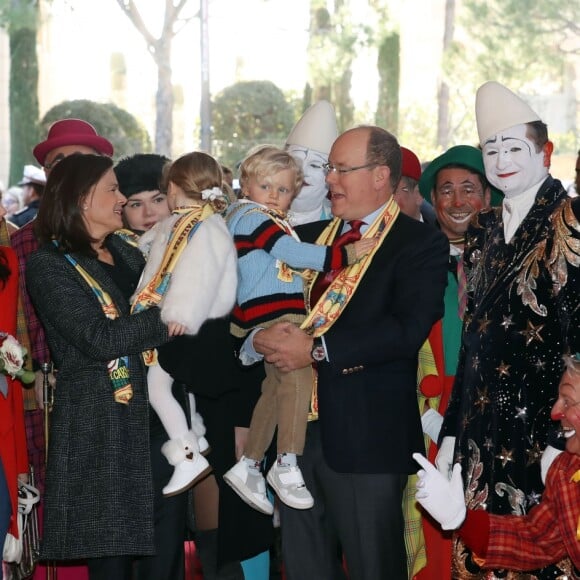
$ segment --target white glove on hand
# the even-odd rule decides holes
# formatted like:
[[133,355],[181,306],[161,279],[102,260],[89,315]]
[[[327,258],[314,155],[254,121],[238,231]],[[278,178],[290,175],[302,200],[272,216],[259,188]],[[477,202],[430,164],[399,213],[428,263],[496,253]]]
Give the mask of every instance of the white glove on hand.
[[443,439],[435,460],[435,465],[441,474],[448,479],[451,477],[451,472],[453,465],[455,442],[455,437],[449,436],[443,437]]
[[425,411],[421,417],[421,421],[422,427],[423,432],[429,436],[434,443],[437,443],[438,438],[441,427],[443,423],[443,416],[438,412],[434,409],[430,408]]
[[547,475],[549,468],[558,455],[562,453],[563,451],[555,448],[551,445],[547,445],[542,455],[540,463],[541,467],[541,478],[543,483],[545,484]]
[[438,471],[422,454],[414,453],[413,457],[423,468],[416,473],[418,477],[416,499],[441,526],[445,530],[453,530],[459,528],[466,516],[463,485],[461,475],[461,466],[458,462],[453,468],[451,480],[449,480]]

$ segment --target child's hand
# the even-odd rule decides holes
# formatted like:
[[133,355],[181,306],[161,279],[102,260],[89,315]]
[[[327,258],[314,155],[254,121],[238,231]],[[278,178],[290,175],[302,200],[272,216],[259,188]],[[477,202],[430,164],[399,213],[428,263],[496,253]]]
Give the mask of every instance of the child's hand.
[[361,258],[366,254],[370,252],[376,245],[378,243],[378,239],[374,238],[365,238],[367,239],[362,239],[353,243],[357,259]]
[[182,324],[175,322],[169,322],[168,325],[169,336],[171,337],[180,336],[186,333],[186,326]]

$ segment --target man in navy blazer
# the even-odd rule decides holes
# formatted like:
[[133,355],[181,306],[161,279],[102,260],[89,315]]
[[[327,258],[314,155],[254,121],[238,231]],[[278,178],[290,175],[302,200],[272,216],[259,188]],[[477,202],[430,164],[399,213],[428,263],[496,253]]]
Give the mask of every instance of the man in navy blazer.
[[[254,348],[283,371],[313,365],[313,354],[318,360],[318,421],[310,422],[304,452],[298,462],[316,504],[309,510],[294,510],[281,505],[284,564],[288,580],[344,578],[340,558],[344,556],[351,580],[407,579],[402,498],[408,475],[415,472],[411,454],[424,448],[416,391],[418,352],[433,324],[442,316],[449,247],[447,239],[437,230],[400,213],[392,197],[401,175],[401,151],[395,137],[379,127],[365,126],[348,130],[335,140],[325,167],[334,217],[342,222],[337,234],[348,230],[350,220],[364,220],[363,229],[390,223],[366,271],[340,315],[319,340],[295,326],[284,322],[258,332],[253,337]],[[315,241],[328,222],[318,222],[297,228],[303,241]]]

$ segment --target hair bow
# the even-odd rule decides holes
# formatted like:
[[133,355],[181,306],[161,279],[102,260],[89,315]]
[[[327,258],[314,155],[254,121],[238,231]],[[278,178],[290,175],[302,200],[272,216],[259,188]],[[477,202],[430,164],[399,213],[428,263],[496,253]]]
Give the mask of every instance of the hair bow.
[[224,195],[222,191],[219,187],[215,186],[214,187],[210,189],[206,189],[202,190],[201,194],[203,200],[208,200],[212,201],[216,199],[218,197],[223,197]]

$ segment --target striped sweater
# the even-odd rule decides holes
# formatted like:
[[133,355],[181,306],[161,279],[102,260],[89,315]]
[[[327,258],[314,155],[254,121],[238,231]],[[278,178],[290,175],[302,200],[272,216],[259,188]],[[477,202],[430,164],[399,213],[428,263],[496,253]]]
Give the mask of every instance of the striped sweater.
[[243,200],[232,204],[226,214],[226,222],[233,236],[238,256],[238,279],[237,302],[232,315],[231,331],[234,336],[243,338],[255,327],[265,327],[281,320],[299,323],[305,318],[304,285],[300,270],[307,269],[324,272],[342,268],[356,261],[354,246],[350,244],[339,248],[301,242],[289,223],[259,204]]

